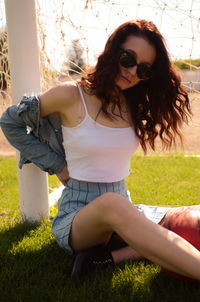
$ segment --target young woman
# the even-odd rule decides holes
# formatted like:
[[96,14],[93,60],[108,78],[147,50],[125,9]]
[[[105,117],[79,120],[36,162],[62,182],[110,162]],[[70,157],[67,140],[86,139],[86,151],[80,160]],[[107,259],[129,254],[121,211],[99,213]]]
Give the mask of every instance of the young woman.
[[[58,113],[61,120],[62,128],[63,144],[65,151],[65,160],[53,157],[55,152],[51,147],[46,153],[37,151],[48,147],[43,142],[39,142],[37,135],[39,126],[32,121],[32,130],[36,129],[34,138],[28,139],[24,129],[26,124],[30,124],[31,117],[27,120],[26,101],[11,109],[2,117],[1,126],[11,143],[22,151],[20,152],[44,170],[57,175],[65,187],[58,203],[58,213],[53,221],[52,231],[59,245],[69,253],[80,252],[77,257],[72,272],[72,276],[81,276],[99,266],[105,266],[118,261],[122,258],[137,258],[144,257],[156,263],[169,270],[195,279],[200,280],[200,252],[186,241],[174,233],[155,223],[160,221],[167,211],[166,207],[156,219],[152,218],[151,212],[155,215],[156,207],[149,208],[150,213],[148,218],[143,214],[140,207],[134,206],[129,200],[124,180],[129,175],[130,159],[140,143],[145,152],[148,144],[154,149],[155,145],[155,139],[158,135],[165,147],[169,147],[174,143],[177,135],[181,137],[179,127],[187,118],[190,114],[190,107],[187,94],[181,85],[180,80],[171,63],[161,34],[153,23],[145,20],[138,20],[125,23],[115,30],[108,40],[103,52],[99,57],[95,69],[85,75],[78,83],[68,82],[52,88],[32,101],[36,107],[39,103],[39,111],[41,119],[53,113]],[[118,234],[128,246],[122,255],[117,251],[110,252],[106,247],[114,234]],[[18,128],[13,128],[18,122]]]

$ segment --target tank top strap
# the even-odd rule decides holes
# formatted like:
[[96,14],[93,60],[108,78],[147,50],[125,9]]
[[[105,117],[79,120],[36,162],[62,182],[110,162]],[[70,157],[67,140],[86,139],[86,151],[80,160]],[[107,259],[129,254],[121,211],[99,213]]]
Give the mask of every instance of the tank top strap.
[[81,98],[82,102],[83,103],[86,114],[87,115],[89,115],[88,112],[86,104],[82,90],[80,86],[81,85],[77,85]]

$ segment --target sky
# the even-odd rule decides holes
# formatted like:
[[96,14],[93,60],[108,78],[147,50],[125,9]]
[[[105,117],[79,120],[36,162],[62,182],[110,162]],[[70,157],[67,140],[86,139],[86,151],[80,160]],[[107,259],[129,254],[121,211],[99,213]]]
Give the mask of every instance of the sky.
[[[97,56],[103,49],[108,37],[117,26],[129,20],[138,18],[147,19],[153,21],[165,38],[167,47],[173,59],[195,58],[200,57],[200,0],[103,0],[41,0],[36,1],[40,7],[40,18],[44,25],[44,29],[47,36],[46,45],[46,49],[49,55],[57,67],[61,65],[68,50],[72,39],[80,39],[80,43],[85,51],[85,57],[89,64],[94,64]],[[4,8],[4,1],[0,0],[0,24],[5,23]],[[61,29],[65,37],[62,44]],[[62,21],[59,16],[63,16]]]

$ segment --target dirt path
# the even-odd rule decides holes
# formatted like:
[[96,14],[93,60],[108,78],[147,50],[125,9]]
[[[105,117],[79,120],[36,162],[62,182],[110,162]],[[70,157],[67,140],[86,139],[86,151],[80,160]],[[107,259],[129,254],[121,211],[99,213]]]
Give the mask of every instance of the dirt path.
[[[182,150],[186,153],[195,154],[200,154],[200,93],[194,93],[190,95],[190,97],[192,106],[193,116],[192,122],[188,125],[184,125],[182,132],[183,132],[184,142],[184,149],[178,147],[178,150]],[[7,157],[14,157],[15,155],[15,149],[8,143],[1,130],[0,128],[0,156]],[[4,110],[11,104],[11,99],[7,100],[0,99],[0,116]],[[158,141],[157,145],[159,152],[161,149],[160,144]]]

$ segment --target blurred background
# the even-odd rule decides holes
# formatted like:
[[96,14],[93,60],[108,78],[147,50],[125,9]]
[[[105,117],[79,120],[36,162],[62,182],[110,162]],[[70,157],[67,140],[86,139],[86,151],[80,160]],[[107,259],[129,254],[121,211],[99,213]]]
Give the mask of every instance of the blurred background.
[[[200,154],[200,0],[194,0],[123,0],[36,0],[37,23],[38,29],[38,36],[40,51],[40,63],[42,91],[62,81],[79,78],[87,67],[95,64],[98,56],[102,52],[107,39],[114,29],[122,23],[132,19],[147,19],[153,21],[161,32],[165,39],[167,48],[173,62],[180,71],[183,83],[186,87],[189,93],[193,112],[193,117],[189,125],[185,125],[182,130],[184,135],[184,147],[178,147],[186,153]],[[4,1],[0,0],[0,114],[12,103],[9,65],[6,23]],[[0,131],[0,156],[15,156],[15,151],[7,142]],[[160,152],[161,149],[158,141],[158,151]]]

